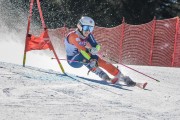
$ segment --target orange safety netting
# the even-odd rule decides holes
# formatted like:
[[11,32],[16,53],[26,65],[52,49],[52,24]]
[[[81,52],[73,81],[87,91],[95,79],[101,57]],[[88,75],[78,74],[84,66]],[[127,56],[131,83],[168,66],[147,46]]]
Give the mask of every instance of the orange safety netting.
[[[95,37],[95,38],[101,46],[101,51],[100,49],[99,55],[105,59],[114,63],[121,63],[135,65],[141,65],[164,66],[169,66],[180,67],[180,31],[179,26],[180,28],[179,16],[174,18],[162,20],[153,20],[148,23],[139,25],[133,25],[127,24],[123,22],[121,25],[111,28],[100,27],[96,26],[94,31],[93,33]],[[69,29],[65,27],[63,27],[55,30],[58,35],[59,39],[60,37],[60,41],[63,45],[64,38],[67,34],[69,32],[74,29]]]

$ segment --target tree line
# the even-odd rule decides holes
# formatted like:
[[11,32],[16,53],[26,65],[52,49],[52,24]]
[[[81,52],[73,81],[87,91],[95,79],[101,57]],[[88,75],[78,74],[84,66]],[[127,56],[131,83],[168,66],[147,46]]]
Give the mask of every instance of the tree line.
[[[42,9],[46,24],[47,24],[48,28],[52,28],[50,29],[61,27],[65,25],[68,27],[75,27],[77,23],[81,16],[89,16],[93,18],[94,19],[97,26],[106,27],[113,27],[118,25],[122,23],[122,19],[124,16],[126,23],[130,24],[134,24],[134,25],[146,23],[152,20],[156,15],[156,19],[163,19],[170,18],[178,16],[180,16],[180,0],[40,0]],[[30,0],[10,0],[11,3],[15,6],[20,7],[26,11],[27,11],[28,14]],[[34,16],[33,14],[33,19],[38,22],[40,20],[38,12],[37,6],[35,3],[35,6],[33,10]]]

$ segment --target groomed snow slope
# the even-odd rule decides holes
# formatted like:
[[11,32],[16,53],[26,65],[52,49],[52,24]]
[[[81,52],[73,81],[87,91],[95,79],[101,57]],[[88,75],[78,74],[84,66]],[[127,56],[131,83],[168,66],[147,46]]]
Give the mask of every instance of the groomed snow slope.
[[[131,66],[131,67],[147,74],[160,80],[160,83],[143,76],[131,70],[121,67],[124,72],[130,75],[135,81],[141,82],[148,81],[147,91],[134,87],[121,86],[119,85],[114,86],[98,79],[93,79],[93,73],[85,79],[71,74],[67,76],[56,71],[32,67],[30,66],[23,67],[20,65],[2,62],[0,62],[0,116],[1,120],[179,120],[180,118],[180,68],[151,67],[141,66]],[[86,73],[87,69],[82,68],[82,72]]]

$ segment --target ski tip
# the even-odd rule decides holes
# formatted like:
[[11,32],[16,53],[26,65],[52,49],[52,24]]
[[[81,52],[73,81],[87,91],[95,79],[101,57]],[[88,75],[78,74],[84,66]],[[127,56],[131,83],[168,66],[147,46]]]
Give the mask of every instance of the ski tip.
[[143,88],[144,90],[147,85],[147,82],[143,84]]

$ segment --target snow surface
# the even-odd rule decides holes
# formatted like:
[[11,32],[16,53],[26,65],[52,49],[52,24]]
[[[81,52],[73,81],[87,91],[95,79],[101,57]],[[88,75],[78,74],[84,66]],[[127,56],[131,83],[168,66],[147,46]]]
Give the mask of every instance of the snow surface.
[[22,63],[24,46],[22,44],[10,42],[0,42],[0,110],[0,119],[3,120],[180,120],[180,87],[180,69],[178,68],[159,67],[139,66],[129,66],[144,73],[161,81],[160,83],[133,71],[120,65],[118,65],[123,72],[138,82],[148,82],[147,90],[143,90],[136,87],[129,87],[122,85],[111,85],[103,81],[92,73],[88,76],[86,75],[88,70],[84,67],[80,69],[72,69],[64,60],[62,63],[68,76],[62,73],[59,68],[56,61],[51,60],[49,56],[40,54],[32,51],[27,54],[27,60],[26,67],[22,67]]

